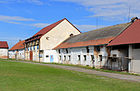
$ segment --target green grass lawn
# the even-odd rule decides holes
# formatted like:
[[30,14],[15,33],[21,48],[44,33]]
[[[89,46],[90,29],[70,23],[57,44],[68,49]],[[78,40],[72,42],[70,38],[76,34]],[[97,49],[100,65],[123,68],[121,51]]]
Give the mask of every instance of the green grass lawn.
[[100,76],[92,75],[87,74],[78,72],[60,69],[34,64],[21,63],[17,62],[0,61],[0,91],[140,91],[140,83],[136,82],[132,82],[123,80],[114,79]]

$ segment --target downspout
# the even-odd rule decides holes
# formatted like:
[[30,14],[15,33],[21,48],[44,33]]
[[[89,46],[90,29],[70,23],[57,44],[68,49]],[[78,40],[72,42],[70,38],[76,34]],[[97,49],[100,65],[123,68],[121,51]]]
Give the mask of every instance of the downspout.
[[40,38],[39,40],[39,64],[40,62]]

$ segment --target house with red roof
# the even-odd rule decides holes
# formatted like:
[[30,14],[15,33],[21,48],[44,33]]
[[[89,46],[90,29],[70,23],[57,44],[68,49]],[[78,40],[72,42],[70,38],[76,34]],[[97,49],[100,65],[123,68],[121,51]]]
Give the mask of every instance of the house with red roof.
[[31,37],[25,40],[25,59],[27,60],[31,60],[41,62],[58,62],[58,55],[56,51],[57,50],[54,50],[55,47],[59,45],[65,40],[70,37],[75,35],[80,34],[80,31],[71,23],[65,18],[52,24],[42,29],[34,35]]
[[8,57],[8,49],[9,47],[7,42],[5,41],[0,41],[0,58],[2,58],[7,59]]
[[16,59],[20,59],[24,60],[25,58],[25,43],[24,45],[25,41],[25,40],[21,41],[20,41],[13,46],[9,51],[9,58]]
[[112,48],[111,49],[111,53],[112,57],[111,57],[116,63],[117,61],[120,62],[122,61],[123,62],[118,65],[126,65],[128,71],[134,73],[140,73],[140,19],[139,19],[136,17],[132,19],[132,24],[124,31],[119,35],[112,40],[108,45],[108,47]]
[[97,68],[104,68],[116,70],[120,70],[114,66],[111,62],[108,62],[108,58],[110,55],[110,50],[107,46],[110,42],[112,40],[127,28],[132,24],[130,23],[122,23],[124,24],[120,24],[106,27],[98,29],[83,33],[73,36],[70,37],[61,43],[61,44],[54,48],[54,49],[58,51],[59,55],[59,63],[68,64],[81,65],[85,66],[89,66]]

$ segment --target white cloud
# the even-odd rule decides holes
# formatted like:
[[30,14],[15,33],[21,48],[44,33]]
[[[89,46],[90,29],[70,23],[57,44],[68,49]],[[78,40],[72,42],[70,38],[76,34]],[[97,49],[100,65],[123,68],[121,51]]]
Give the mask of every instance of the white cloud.
[[29,24],[32,26],[39,28],[43,28],[49,25],[48,23],[36,23],[34,24]]
[[0,15],[0,21],[7,22],[7,23],[20,24],[20,23],[16,21],[35,21],[35,19],[30,18],[26,18],[18,16],[8,16]]
[[140,17],[140,11],[139,7],[140,5],[139,0],[52,0],[54,1],[69,2],[77,3],[78,4],[86,7],[88,11],[93,12],[93,15],[89,16],[91,17],[95,17],[100,16],[98,17],[103,17],[103,19],[110,20],[112,19],[117,20],[122,20],[128,18],[129,12],[129,6],[130,8],[130,13],[131,11],[130,16],[131,14],[130,18],[131,17],[137,16]]

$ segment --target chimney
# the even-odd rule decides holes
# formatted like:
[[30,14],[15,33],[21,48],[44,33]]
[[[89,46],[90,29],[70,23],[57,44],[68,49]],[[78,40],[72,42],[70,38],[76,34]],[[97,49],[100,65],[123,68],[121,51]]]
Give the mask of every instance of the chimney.
[[131,23],[136,22],[134,21],[138,20],[138,17],[134,17],[131,19]]

